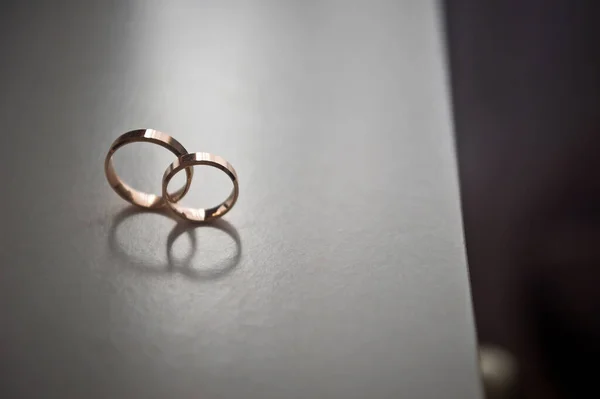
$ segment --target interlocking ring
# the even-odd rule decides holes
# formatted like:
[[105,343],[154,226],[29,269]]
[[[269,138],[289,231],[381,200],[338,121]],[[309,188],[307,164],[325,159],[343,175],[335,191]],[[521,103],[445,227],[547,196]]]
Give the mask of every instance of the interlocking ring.
[[[237,174],[234,168],[227,161],[220,157],[212,154],[199,152],[190,154],[183,155],[173,162],[166,170],[163,177],[163,196],[167,204],[178,216],[191,221],[200,222],[221,217],[227,213],[236,203],[239,193],[239,188]],[[180,171],[197,165],[208,165],[224,171],[233,182],[233,187],[232,191],[225,201],[215,207],[204,209],[187,208],[177,204],[177,200],[170,195],[167,190],[170,180]]]
[[[177,215],[183,219],[195,222],[202,222],[222,217],[235,205],[239,194],[239,188],[237,174],[232,165],[219,156],[201,152],[189,154],[185,148],[175,139],[167,134],[151,129],[140,129],[125,133],[115,140],[109,150],[105,160],[105,172],[108,182],[118,195],[127,201],[138,206],[151,209],[160,208],[166,205]],[[112,161],[113,154],[121,147],[133,142],[148,142],[160,145],[173,153],[178,157],[172,164],[168,166],[163,176],[162,185],[162,196],[137,191],[122,181],[116,173]],[[226,173],[233,182],[233,189],[230,195],[220,204],[212,208],[202,209],[187,208],[177,204],[186,194],[190,187],[193,174],[193,167],[197,165],[206,165],[218,168]],[[184,168],[186,172],[186,182],[183,187],[172,193],[168,192],[168,185],[172,178]]]
[[[105,159],[105,172],[108,182],[117,194],[127,201],[135,205],[145,208],[154,209],[163,207],[165,203],[164,199],[160,196],[139,191],[134,189],[121,180],[115,171],[112,160],[114,153],[120,148],[128,144],[138,142],[148,142],[159,145],[169,150],[178,157],[189,152],[177,140],[167,134],[151,129],[140,129],[127,132],[123,134],[115,140],[111,146]],[[173,193],[174,199],[179,200],[186,194],[190,187],[193,174],[193,168],[186,169],[186,182],[184,186]]]

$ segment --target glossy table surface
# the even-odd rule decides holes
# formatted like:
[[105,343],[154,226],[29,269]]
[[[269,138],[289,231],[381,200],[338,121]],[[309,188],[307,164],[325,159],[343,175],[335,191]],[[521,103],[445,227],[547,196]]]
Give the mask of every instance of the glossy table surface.
[[[0,246],[0,329],[1,397],[114,398],[479,398],[475,336],[465,255],[440,11],[432,1],[252,1],[135,1],[79,2],[4,2],[0,7],[0,102],[3,215]],[[172,134],[190,151],[208,151],[226,158],[238,171],[241,195],[234,209],[218,224],[190,226],[179,223],[167,213],[138,211],[112,192],[104,176],[103,159],[112,141],[125,130],[151,127]],[[174,157],[163,148],[136,143],[115,153],[116,168],[130,184],[158,192],[162,173]],[[188,204],[217,201],[226,193],[227,179],[197,167]]]

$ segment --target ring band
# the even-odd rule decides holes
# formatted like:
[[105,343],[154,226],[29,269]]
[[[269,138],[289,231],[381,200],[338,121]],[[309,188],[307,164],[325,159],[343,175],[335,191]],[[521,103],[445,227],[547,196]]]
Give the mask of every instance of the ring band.
[[[233,207],[237,200],[239,192],[238,179],[235,169],[225,160],[218,156],[207,153],[198,152],[181,156],[170,165],[164,173],[162,187],[163,197],[168,205],[176,214],[185,219],[196,222],[201,222],[206,221],[223,216]],[[226,173],[232,181],[233,185],[233,190],[226,200],[219,205],[211,208],[201,209],[188,208],[177,204],[178,200],[182,197],[176,198],[169,194],[167,190],[170,181],[177,173],[183,169],[188,169],[197,165],[208,165],[219,169]]]
[[[108,182],[117,194],[130,203],[146,208],[154,209],[164,207],[165,201],[163,197],[138,191],[132,188],[120,179],[115,171],[112,160],[113,154],[121,147],[128,144],[138,142],[148,142],[159,145],[169,150],[178,157],[188,154],[187,150],[176,140],[172,137],[159,131],[152,129],[141,129],[127,132],[116,139],[111,146],[105,160],[105,172]],[[193,174],[193,168],[186,168],[186,182],[184,186],[173,193],[169,198],[176,201],[180,199],[186,194],[190,187]]]

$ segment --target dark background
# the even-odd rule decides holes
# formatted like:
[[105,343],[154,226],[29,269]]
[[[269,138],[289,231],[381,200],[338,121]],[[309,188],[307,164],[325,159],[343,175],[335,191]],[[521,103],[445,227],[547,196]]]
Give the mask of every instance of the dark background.
[[464,221],[478,335],[481,343],[502,345],[517,356],[521,370],[522,385],[529,397],[598,397],[597,382],[600,329],[600,161],[600,95],[599,6],[593,1],[476,1],[459,0],[445,2],[447,32]]

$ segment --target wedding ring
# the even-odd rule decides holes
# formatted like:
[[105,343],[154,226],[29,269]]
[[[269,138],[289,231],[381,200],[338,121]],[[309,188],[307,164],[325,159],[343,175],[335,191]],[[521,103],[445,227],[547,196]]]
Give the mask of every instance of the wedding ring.
[[[166,204],[163,197],[138,191],[132,188],[120,179],[114,169],[112,158],[114,153],[123,146],[131,143],[140,142],[148,142],[159,145],[169,150],[178,157],[189,153],[176,139],[164,133],[151,129],[141,129],[127,132],[116,139],[111,146],[105,160],[105,172],[108,182],[118,195],[127,201],[140,207],[153,209],[162,207]],[[173,201],[178,201],[186,194],[190,186],[193,174],[193,167],[186,168],[186,184],[168,197]]]
[[[221,217],[227,213],[233,207],[237,200],[239,192],[238,179],[235,169],[225,160],[218,156],[207,153],[199,152],[181,156],[170,165],[166,170],[163,177],[162,188],[162,194],[167,204],[176,214],[185,219],[196,222],[202,222]],[[233,189],[231,193],[225,201],[215,207],[204,209],[198,209],[183,207],[177,203],[181,196],[178,198],[171,195],[167,191],[169,183],[176,174],[183,169],[192,167],[198,165],[208,165],[219,169],[226,173],[233,183]]]

